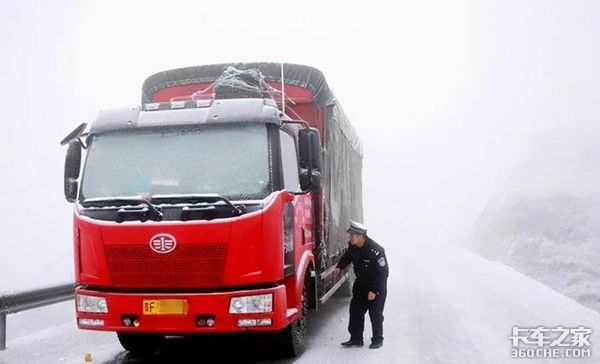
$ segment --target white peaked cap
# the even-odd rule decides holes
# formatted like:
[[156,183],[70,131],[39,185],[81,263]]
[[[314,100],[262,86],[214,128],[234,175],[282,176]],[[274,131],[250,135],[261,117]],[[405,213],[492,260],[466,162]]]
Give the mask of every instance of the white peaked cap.
[[368,229],[367,228],[364,224],[354,221],[350,220],[350,226],[347,230],[347,232],[353,232],[359,234],[366,234]]

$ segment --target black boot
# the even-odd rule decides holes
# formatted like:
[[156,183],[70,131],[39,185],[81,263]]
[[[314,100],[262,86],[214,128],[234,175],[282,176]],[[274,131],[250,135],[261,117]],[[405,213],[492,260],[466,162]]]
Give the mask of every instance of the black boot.
[[373,342],[369,345],[369,349],[374,349],[381,348],[383,346],[383,342],[381,341],[377,341],[379,342]]
[[349,340],[340,344],[344,347],[362,347],[364,344],[362,340],[359,340],[351,339]]

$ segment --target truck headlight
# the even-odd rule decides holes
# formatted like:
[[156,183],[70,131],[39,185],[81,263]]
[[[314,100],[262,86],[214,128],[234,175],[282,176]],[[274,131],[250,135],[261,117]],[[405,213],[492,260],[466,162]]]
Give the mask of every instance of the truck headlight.
[[107,313],[108,311],[106,299],[103,297],[91,296],[79,294],[76,297],[77,309],[79,312],[96,313]]
[[230,302],[229,313],[235,314],[248,313],[255,313],[272,312],[272,304],[273,294],[262,294],[264,295],[259,295],[236,297],[231,298]]

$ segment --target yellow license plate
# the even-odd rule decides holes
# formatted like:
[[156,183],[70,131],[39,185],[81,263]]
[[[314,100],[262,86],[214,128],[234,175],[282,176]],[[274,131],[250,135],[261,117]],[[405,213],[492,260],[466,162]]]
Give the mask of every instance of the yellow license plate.
[[188,305],[187,300],[181,299],[161,299],[159,300],[143,300],[143,314],[148,315],[164,315],[183,314],[187,314],[188,309]]

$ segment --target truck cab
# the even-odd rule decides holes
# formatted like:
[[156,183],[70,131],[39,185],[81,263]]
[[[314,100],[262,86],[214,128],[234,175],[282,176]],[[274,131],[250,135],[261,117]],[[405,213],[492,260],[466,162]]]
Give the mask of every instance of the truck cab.
[[[125,349],[138,352],[158,349],[168,335],[270,332],[278,336],[283,346],[293,355],[304,349],[307,311],[324,303],[349,277],[336,280],[329,276],[335,257],[343,252],[343,245],[333,254],[327,252],[324,219],[325,198],[323,192],[323,141],[317,119],[312,125],[298,114],[290,117],[291,107],[285,113],[286,94],[267,82],[260,69],[246,65],[239,68],[222,65],[211,79],[209,65],[193,74],[208,77],[201,81],[178,69],[179,83],[173,81],[173,75],[161,73],[150,77],[144,86],[142,105],[102,111],[93,123],[81,125],[62,141],[68,147],[65,168],[65,198],[75,204],[73,229],[75,258],[76,312],[79,329],[115,331]],[[314,95],[308,91],[311,106],[314,110]]]

